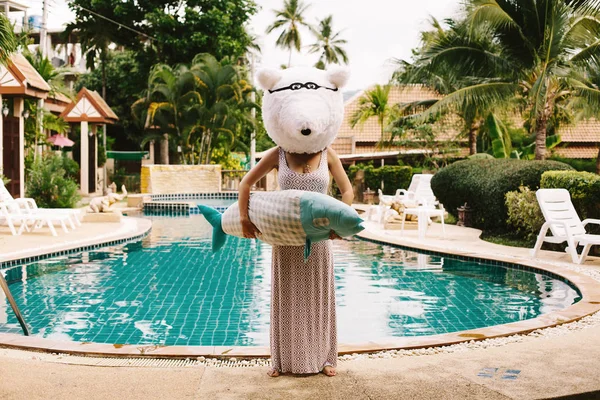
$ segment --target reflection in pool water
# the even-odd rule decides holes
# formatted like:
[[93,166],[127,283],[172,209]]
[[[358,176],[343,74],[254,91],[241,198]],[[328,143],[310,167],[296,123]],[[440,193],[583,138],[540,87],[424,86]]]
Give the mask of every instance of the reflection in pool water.
[[[140,242],[46,260],[4,271],[14,295],[34,335],[67,340],[108,343],[188,345],[268,345],[270,289],[270,246],[255,241],[229,238],[227,247],[213,256],[210,252],[210,228],[201,215],[180,218],[154,217],[152,233]],[[564,282],[539,274],[427,255],[357,240],[334,242],[339,341],[345,343],[385,340],[394,337],[438,334],[518,321],[567,307],[580,299],[578,293]],[[0,332],[21,332],[4,297],[0,297]]]

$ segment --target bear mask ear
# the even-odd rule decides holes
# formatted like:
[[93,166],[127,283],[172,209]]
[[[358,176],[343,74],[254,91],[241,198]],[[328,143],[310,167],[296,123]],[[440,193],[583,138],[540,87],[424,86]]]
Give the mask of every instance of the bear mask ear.
[[275,85],[282,77],[282,73],[278,70],[272,69],[262,69],[257,72],[257,80],[260,87],[264,90],[271,90]]
[[327,71],[327,80],[333,84],[338,88],[344,87],[348,81],[350,76],[350,71],[346,68],[341,67],[337,67],[331,69]]

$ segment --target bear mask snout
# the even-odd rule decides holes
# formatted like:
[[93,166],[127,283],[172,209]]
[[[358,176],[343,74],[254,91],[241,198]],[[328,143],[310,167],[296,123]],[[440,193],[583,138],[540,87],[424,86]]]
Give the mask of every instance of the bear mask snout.
[[304,129],[302,129],[301,132],[302,135],[306,136],[310,135],[312,131],[310,130],[312,129],[306,128]]

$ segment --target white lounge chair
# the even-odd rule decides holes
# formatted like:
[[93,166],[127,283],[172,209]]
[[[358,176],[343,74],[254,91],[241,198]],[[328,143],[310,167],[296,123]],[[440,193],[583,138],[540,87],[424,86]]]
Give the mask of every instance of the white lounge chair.
[[420,203],[426,203],[432,205],[437,204],[437,200],[431,188],[431,180],[433,176],[432,174],[414,174],[408,189],[406,190],[402,189],[398,189],[396,193],[397,200],[406,205],[416,205]]
[[401,234],[403,234],[407,214],[408,215],[416,215],[418,219],[418,234],[420,239],[424,238],[430,221],[432,217],[436,217],[440,218],[442,226],[443,235],[444,239],[446,237],[444,217],[445,219],[445,211],[443,205],[439,204],[430,204],[425,200],[419,201],[419,205],[416,207],[405,207],[402,214]]
[[72,209],[50,208],[39,208],[33,198],[13,198],[12,196],[1,180],[0,182],[0,202],[7,204],[14,202],[27,214],[51,216],[59,216],[54,219],[61,219],[60,215],[66,215],[71,229],[75,229],[75,225],[80,226],[82,225],[79,219],[79,211]]
[[[0,202],[0,220],[6,223],[11,231],[12,235],[20,235],[24,230],[28,230],[28,223],[31,222],[31,216],[28,216],[21,213],[14,213],[10,211],[6,204]],[[18,222],[19,228],[18,232],[15,226],[15,222]]]
[[[53,236],[58,236],[54,226],[54,222],[58,222],[62,227],[64,232],[67,233],[66,222],[70,220],[68,215],[64,214],[60,214],[52,215],[48,213],[31,214],[24,211],[15,201],[11,202],[0,202],[0,219],[4,219],[13,235],[19,235],[25,230],[29,232],[30,230],[40,228],[45,224],[48,226],[50,231]],[[20,226],[18,232],[15,227],[15,222],[20,222]]]
[[[596,219],[588,219],[581,221],[573,205],[569,192],[565,189],[539,189],[536,193],[536,195],[540,208],[546,221],[542,227],[538,236],[535,246],[531,252],[533,257],[536,257],[543,243],[546,242],[559,244],[567,241],[568,246],[566,252],[571,255],[573,263],[580,264],[584,262],[592,245],[600,245],[600,235],[590,234],[586,233],[585,225],[590,224],[595,224],[600,225],[600,220]],[[583,245],[583,250],[580,256],[577,254],[577,245]],[[549,229],[553,236],[548,236]]]

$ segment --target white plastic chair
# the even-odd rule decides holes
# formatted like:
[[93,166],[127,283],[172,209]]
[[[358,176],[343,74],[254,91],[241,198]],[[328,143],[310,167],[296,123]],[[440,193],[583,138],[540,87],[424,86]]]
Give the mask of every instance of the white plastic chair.
[[408,215],[416,215],[418,219],[418,233],[420,239],[424,238],[431,218],[436,217],[440,218],[442,226],[443,236],[446,239],[445,224],[444,220],[445,214],[444,206],[438,203],[438,205],[430,204],[425,200],[419,202],[419,206],[409,208],[405,208],[402,214],[401,234],[403,234],[407,214]]
[[[25,215],[19,212],[18,213],[14,213],[8,208],[6,204],[0,202],[0,221],[3,220],[8,226],[13,236],[14,235],[19,235],[25,230],[29,231],[28,224],[31,220],[31,216]],[[20,226],[18,232],[15,226],[15,222],[18,222]]]
[[19,206],[26,214],[52,216],[58,216],[54,219],[61,220],[60,215],[66,215],[71,229],[75,229],[75,225],[82,226],[78,216],[80,211],[72,209],[48,208],[39,208],[33,198],[13,198],[12,196],[1,180],[0,182],[0,202],[4,202],[5,204],[9,204],[13,202]]
[[[45,224],[48,226],[50,231],[53,236],[58,236],[54,226],[54,222],[59,222],[65,233],[69,233],[65,222],[69,220],[69,216],[65,214],[59,214],[53,215],[45,213],[35,214],[26,213],[16,202],[0,203],[0,218],[3,218],[7,223],[13,235],[20,235],[24,230],[29,231],[41,228]],[[20,221],[20,227],[17,232],[13,223],[17,221]],[[31,224],[31,230],[29,225],[29,224]]]
[[[592,245],[600,245],[600,235],[586,233],[585,225],[590,224],[595,224],[600,225],[600,220],[596,219],[587,219],[581,221],[573,205],[569,192],[565,189],[539,189],[536,193],[537,200],[546,222],[542,226],[534,247],[531,253],[532,257],[536,257],[543,243],[546,242],[558,244],[566,241],[568,245],[566,252],[571,256],[573,263],[580,264],[584,262]],[[583,245],[583,250],[580,256],[577,254],[577,245]],[[550,229],[552,236],[547,235]]]

